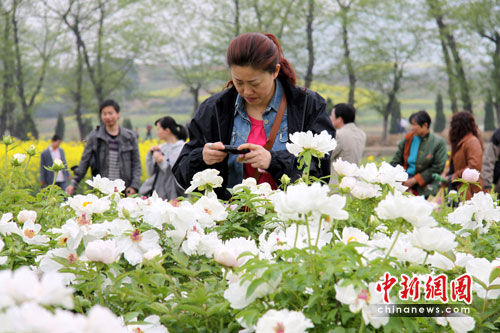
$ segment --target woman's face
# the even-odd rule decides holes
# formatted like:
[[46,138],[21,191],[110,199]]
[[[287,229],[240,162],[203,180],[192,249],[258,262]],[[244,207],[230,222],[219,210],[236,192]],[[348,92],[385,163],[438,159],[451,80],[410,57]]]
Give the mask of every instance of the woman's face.
[[163,129],[160,123],[159,122],[156,124],[157,130],[157,135],[160,140],[166,140],[167,138],[167,129]]
[[243,97],[246,103],[255,106],[262,106],[266,107],[274,94],[274,81],[278,75],[280,66],[278,64],[274,73],[270,73],[262,70],[257,70],[249,66],[239,66],[233,65],[231,68],[231,76],[234,85],[239,94]]
[[426,123],[425,122],[422,126],[417,123],[413,120],[411,122],[411,131],[415,133],[415,135],[422,137],[424,137],[429,131],[428,124]]

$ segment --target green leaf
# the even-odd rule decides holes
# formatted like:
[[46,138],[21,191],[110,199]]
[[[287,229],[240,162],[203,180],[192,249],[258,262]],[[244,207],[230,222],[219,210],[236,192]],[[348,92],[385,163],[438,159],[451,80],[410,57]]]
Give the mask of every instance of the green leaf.
[[266,282],[266,280],[262,278],[257,278],[251,282],[247,290],[246,297],[247,298],[249,298],[260,285]]
[[500,277],[500,267],[495,267],[490,274],[489,279],[489,283],[492,283],[496,278]]
[[125,314],[123,317],[125,322],[128,322],[132,320],[137,318],[141,312],[135,311],[134,312],[130,312]]

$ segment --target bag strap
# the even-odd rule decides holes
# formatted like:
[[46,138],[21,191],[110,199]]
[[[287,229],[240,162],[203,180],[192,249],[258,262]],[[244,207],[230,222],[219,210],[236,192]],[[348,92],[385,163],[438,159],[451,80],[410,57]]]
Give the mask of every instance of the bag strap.
[[[283,92],[281,99],[280,105],[272,126],[269,136],[264,147],[266,150],[271,151],[281,123],[286,109],[287,103],[285,96]],[[256,180],[258,184],[258,182],[262,173],[257,169],[256,168],[253,176]]]

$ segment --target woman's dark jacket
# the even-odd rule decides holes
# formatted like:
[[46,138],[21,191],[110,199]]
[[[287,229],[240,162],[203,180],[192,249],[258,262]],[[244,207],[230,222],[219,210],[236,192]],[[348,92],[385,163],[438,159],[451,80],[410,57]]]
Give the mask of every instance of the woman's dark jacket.
[[[210,97],[200,105],[189,126],[189,133],[190,141],[185,144],[173,169],[176,179],[183,188],[188,188],[195,173],[211,168],[219,170],[224,180],[222,188],[214,189],[220,199],[228,199],[230,195],[226,188],[228,177],[228,168],[227,157],[221,162],[210,166],[204,163],[202,155],[203,146],[207,143],[220,141],[224,144],[229,144],[233,128],[235,102],[237,95],[236,89],[232,87]],[[289,136],[296,132],[305,132],[309,130],[316,134],[326,130],[331,136],[335,138],[335,130],[329,117],[325,110],[326,104],[323,98],[318,94],[312,91],[294,86],[282,79],[282,83],[287,102],[287,116]],[[282,175],[287,174],[293,181],[301,177],[301,172],[297,168],[297,158],[286,150],[271,151],[271,163],[267,170],[279,185]],[[330,172],[329,154],[325,154],[319,166],[317,160],[312,163],[310,171],[310,176],[321,177],[328,176]]]

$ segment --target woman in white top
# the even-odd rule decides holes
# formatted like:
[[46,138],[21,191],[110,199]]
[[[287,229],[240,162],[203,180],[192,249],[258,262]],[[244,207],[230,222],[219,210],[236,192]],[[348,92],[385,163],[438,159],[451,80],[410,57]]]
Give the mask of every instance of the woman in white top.
[[177,183],[171,169],[175,163],[184,145],[187,138],[187,131],[184,126],[177,124],[175,120],[170,116],[166,116],[155,121],[155,125],[157,129],[157,134],[159,139],[164,142],[164,144],[152,146],[148,152],[146,158],[146,167],[149,177],[142,185],[139,191],[142,195],[151,195],[155,190],[160,198],[171,200],[183,195],[184,191]]

